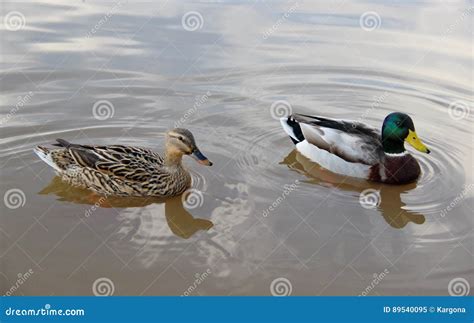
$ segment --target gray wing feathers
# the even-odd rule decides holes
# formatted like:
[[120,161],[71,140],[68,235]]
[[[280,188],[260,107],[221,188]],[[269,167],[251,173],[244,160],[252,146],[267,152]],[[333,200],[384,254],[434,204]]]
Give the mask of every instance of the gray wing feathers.
[[371,165],[377,164],[383,151],[379,132],[375,129],[361,123],[315,117],[299,116],[297,118],[304,136],[307,141],[321,149],[328,151],[349,162]]

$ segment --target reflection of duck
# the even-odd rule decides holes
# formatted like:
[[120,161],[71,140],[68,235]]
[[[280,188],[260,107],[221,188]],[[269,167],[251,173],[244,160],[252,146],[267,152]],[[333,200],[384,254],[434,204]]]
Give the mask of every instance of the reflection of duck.
[[148,197],[124,197],[112,196],[106,197],[97,195],[86,189],[71,186],[66,183],[57,175],[53,179],[39,194],[53,194],[59,197],[59,200],[72,202],[78,204],[82,204],[95,205],[96,207],[113,208],[143,207],[153,204],[165,203],[165,214],[168,225],[170,229],[175,235],[185,239],[190,237],[197,232],[201,230],[209,230],[214,224],[210,221],[205,219],[195,218],[184,208],[181,196],[166,199],[162,198]]
[[213,165],[200,151],[197,147],[192,133],[185,129],[176,128],[166,133],[166,152],[164,157],[148,149],[138,147],[117,145],[105,146],[94,146],[73,144],[59,138],[56,145],[62,148],[53,149],[40,146],[35,147],[35,153],[44,161],[56,170],[63,180],[75,186],[88,188],[100,194],[118,196],[153,196],[166,197],[180,195],[191,186],[191,177],[188,171],[182,167],[182,155],[192,155],[199,163],[209,166]]
[[214,224],[210,221],[205,219],[195,218],[183,208],[182,198],[179,196],[169,199],[165,204],[165,213],[167,222],[169,227],[174,234],[182,238],[187,239],[200,230],[206,230],[210,229]]
[[[360,194],[365,190],[370,188],[374,189],[374,185],[369,182],[347,177],[333,173],[323,168],[319,165],[314,163],[296,150],[294,150],[281,162],[290,168],[311,178],[306,182],[324,186],[336,186],[339,190],[356,192]],[[395,228],[403,228],[410,222],[418,224],[423,224],[426,218],[421,214],[403,209],[405,205],[401,200],[401,194],[408,192],[416,187],[415,183],[405,184],[398,186],[382,184],[377,184],[377,189],[380,190],[380,203],[378,207],[387,223]]]
[[421,170],[417,160],[404,149],[404,141],[408,143],[418,150],[426,153],[430,152],[417,136],[412,119],[406,114],[397,112],[389,114],[385,119],[381,131],[360,122],[339,120],[307,115],[295,114],[287,118],[282,118],[281,123],[284,129],[295,144],[298,151],[314,162],[338,174],[391,184],[402,184],[415,181],[420,175]]

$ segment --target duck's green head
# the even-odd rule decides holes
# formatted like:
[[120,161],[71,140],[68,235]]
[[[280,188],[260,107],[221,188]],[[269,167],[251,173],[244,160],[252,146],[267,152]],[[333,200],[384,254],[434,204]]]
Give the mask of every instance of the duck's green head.
[[385,119],[382,128],[382,142],[385,153],[401,153],[405,151],[404,142],[408,143],[416,149],[425,153],[430,153],[430,151],[421,141],[416,133],[413,121],[406,113],[395,112],[388,115]]

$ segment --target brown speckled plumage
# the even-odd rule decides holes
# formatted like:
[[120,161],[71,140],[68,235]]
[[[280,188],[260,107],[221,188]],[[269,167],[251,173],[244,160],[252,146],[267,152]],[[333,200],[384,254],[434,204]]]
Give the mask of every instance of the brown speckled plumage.
[[75,186],[87,188],[104,195],[133,196],[150,196],[165,197],[179,195],[191,186],[191,176],[183,167],[181,161],[182,155],[198,151],[191,133],[184,129],[175,129],[174,134],[184,143],[172,145],[168,144],[170,140],[168,136],[166,155],[162,156],[146,148],[119,145],[97,146],[73,144],[61,139],[55,145],[61,148],[49,148],[42,146],[36,147],[35,152],[46,162],[54,168],[63,180]]

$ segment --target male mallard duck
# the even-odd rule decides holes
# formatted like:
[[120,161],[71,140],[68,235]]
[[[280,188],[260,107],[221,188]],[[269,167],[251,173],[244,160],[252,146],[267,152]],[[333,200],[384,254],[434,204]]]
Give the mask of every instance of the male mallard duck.
[[281,118],[281,124],[296,146],[297,150],[312,161],[333,172],[348,176],[363,178],[368,180],[392,184],[401,184],[415,181],[419,177],[421,170],[417,160],[407,152],[404,147],[405,141],[421,152],[430,153],[429,149],[423,144],[416,134],[413,121],[407,114],[396,112],[388,115],[383,123],[381,132],[363,123],[298,114],[294,114],[286,118]]
[[201,164],[211,166],[212,164],[200,151],[197,147],[193,135],[189,130],[177,128],[166,133],[166,147],[164,157],[146,148],[119,145],[101,146],[96,146],[73,144],[61,139],[57,139],[57,143],[52,145],[62,147],[51,149],[39,145],[33,151],[44,161],[56,170],[63,180],[75,186],[88,188],[100,194],[126,196],[148,196],[167,197],[181,194],[191,186],[191,177],[188,171],[182,167],[182,155],[191,155]]

